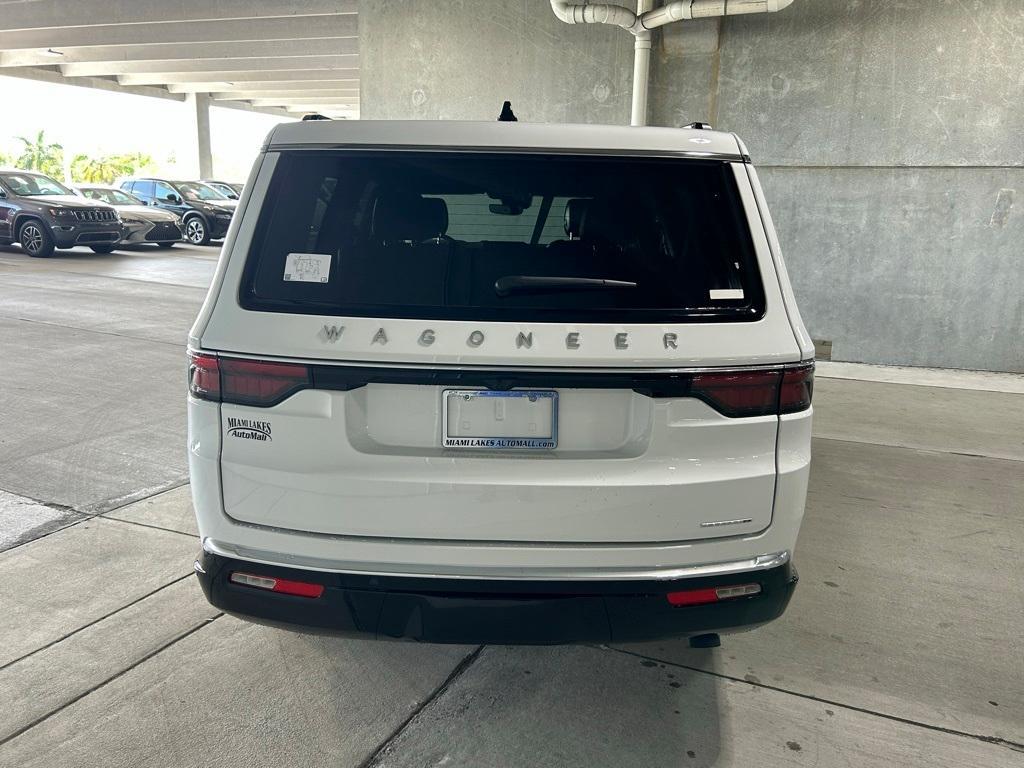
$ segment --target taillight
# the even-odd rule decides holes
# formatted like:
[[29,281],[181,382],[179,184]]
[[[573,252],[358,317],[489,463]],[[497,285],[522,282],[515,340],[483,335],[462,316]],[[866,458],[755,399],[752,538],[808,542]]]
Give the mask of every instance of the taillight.
[[691,388],[691,396],[697,397],[703,400],[726,416],[735,417],[766,415],[776,413],[779,380],[782,374],[777,370],[759,371],[699,374],[694,376]]
[[810,406],[814,365],[808,365],[781,371],[777,370],[702,373],[694,375],[689,394],[704,401],[726,416],[733,417],[744,417],[790,413],[804,410]]
[[196,398],[214,401],[220,401],[220,375],[218,363],[218,358],[212,355],[190,352],[188,376],[190,394]]
[[814,371],[814,363],[801,367],[784,370],[779,399],[779,414],[791,413],[805,410],[810,407],[812,399]]
[[311,385],[310,368],[303,364],[233,358],[217,357],[209,354],[189,352],[189,391],[196,398],[212,401],[262,407],[275,405],[294,393]]
[[266,407],[280,402],[295,392],[308,387],[311,383],[309,367],[303,364],[230,358],[220,358],[222,402]]

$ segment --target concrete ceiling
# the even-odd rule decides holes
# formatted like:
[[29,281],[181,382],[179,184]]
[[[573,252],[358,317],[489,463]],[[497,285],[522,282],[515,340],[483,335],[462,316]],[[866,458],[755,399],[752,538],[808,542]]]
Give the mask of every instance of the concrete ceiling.
[[276,114],[318,112],[333,117],[358,117],[359,84],[357,0],[29,0],[0,1],[0,75],[11,75],[182,100],[190,93],[209,93],[215,104]]

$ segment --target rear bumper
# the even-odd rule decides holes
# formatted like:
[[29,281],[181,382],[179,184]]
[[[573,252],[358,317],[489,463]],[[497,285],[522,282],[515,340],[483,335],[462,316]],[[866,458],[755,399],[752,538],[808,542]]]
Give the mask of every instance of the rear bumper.
[[[533,581],[460,578],[446,579],[334,573],[266,565],[204,552],[196,562],[197,575],[209,602],[223,611],[251,621],[306,632],[385,638],[406,638],[424,642],[449,643],[544,644],[636,641],[750,629],[782,615],[796,586],[797,574],[789,561],[775,568],[721,575],[650,581]],[[705,605],[673,607],[666,598],[668,592],[755,583],[761,586],[760,594]],[[233,583],[228,578],[235,571],[324,585],[323,594],[317,598],[291,596]]]

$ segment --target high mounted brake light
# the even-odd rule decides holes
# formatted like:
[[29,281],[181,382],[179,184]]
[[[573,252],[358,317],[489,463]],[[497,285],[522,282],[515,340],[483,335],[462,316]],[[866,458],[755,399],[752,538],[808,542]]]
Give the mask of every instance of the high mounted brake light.
[[234,358],[225,358],[203,353],[189,353],[189,389],[192,396],[204,400],[262,407],[272,406],[311,384],[310,368],[304,364]]

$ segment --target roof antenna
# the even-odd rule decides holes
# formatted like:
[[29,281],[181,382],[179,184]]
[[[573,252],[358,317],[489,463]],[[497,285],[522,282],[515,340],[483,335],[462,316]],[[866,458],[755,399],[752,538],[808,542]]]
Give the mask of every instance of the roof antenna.
[[500,122],[514,122],[518,121],[512,110],[511,102],[506,100],[503,104],[501,112],[497,120]]

